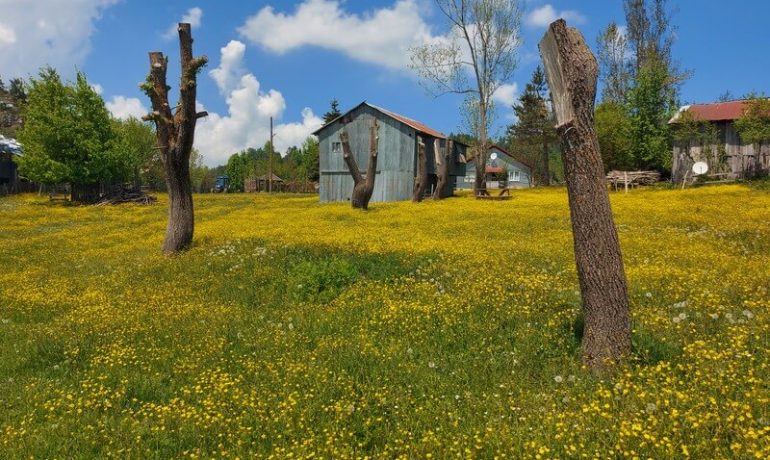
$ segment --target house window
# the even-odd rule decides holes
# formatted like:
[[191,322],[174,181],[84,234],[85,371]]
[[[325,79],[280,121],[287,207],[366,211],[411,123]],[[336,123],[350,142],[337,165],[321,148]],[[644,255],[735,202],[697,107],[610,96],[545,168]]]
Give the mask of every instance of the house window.
[[513,182],[518,182],[521,180],[520,175],[520,171],[518,170],[514,170],[509,172],[508,177],[508,181]]
[[341,143],[339,142],[332,142],[332,153],[340,153],[342,149],[341,148]]

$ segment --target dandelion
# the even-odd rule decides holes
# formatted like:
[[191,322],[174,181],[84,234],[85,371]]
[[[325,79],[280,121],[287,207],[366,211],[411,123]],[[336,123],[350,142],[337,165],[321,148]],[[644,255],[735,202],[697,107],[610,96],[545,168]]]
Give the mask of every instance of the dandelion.
[[436,366],[435,362],[431,361],[428,363],[428,367],[432,369],[434,369]]
[[554,381],[557,383],[562,383],[564,379],[563,378],[561,375],[557,375],[554,377]]

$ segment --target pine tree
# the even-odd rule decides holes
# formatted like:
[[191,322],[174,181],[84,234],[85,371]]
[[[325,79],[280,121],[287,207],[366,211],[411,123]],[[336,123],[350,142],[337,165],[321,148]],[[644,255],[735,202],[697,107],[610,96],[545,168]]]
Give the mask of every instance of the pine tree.
[[324,125],[332,121],[342,115],[339,109],[339,102],[335,99],[330,100],[330,110],[323,115]]
[[508,128],[508,144],[513,146],[527,157],[532,165],[540,165],[534,170],[536,182],[543,185],[550,185],[551,180],[550,165],[550,148],[556,138],[553,116],[548,99],[548,89],[543,70],[538,66],[534,72],[531,81],[526,85],[524,93],[520,97],[518,105],[513,107],[517,122]]

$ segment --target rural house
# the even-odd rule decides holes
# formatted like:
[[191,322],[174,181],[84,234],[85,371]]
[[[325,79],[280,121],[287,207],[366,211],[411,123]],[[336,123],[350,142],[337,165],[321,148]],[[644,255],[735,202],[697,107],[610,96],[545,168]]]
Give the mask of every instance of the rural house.
[[747,102],[740,100],[718,103],[685,105],[668,121],[675,131],[685,112],[689,112],[693,120],[708,123],[715,128],[715,135],[708,141],[704,141],[704,135],[700,139],[676,140],[673,146],[672,179],[676,182],[682,181],[686,174],[690,175],[693,163],[700,161],[706,162],[709,167],[709,174],[723,174],[729,178],[739,178],[750,177],[762,171],[767,171],[770,167],[770,145],[764,145],[761,152],[756,152],[755,145],[745,143],[741,140],[734,123],[743,113]]
[[[493,144],[487,153],[486,171],[487,187],[492,188],[499,186],[505,186],[509,188],[527,188],[531,187],[532,168],[521,159],[498,145]],[[472,189],[475,181],[475,162],[469,159],[465,176],[458,178],[457,188]]]
[[[437,183],[434,141],[438,139],[441,151],[446,148],[447,136],[419,122],[368,103],[364,102],[328,123],[313,133],[319,138],[320,202],[349,201],[355,184],[344,161],[340,133],[344,125],[349,135],[352,152],[363,174],[368,166],[370,127],[373,119],[377,119],[379,126],[377,173],[372,201],[411,200],[417,171],[418,154],[417,147],[419,137],[425,142],[429,182],[425,194],[432,193]],[[456,178],[465,176],[465,153],[467,146],[459,142],[454,142],[447,183],[443,196],[451,196],[454,192]]]

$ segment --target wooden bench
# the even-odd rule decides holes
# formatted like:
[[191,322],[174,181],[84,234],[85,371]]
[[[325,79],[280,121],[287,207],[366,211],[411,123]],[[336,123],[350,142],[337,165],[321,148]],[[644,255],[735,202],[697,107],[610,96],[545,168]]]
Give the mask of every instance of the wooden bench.
[[476,199],[489,200],[507,200],[511,199],[510,189],[506,187],[499,190],[501,191],[496,195],[491,195],[486,188],[482,189],[477,189],[476,194]]

